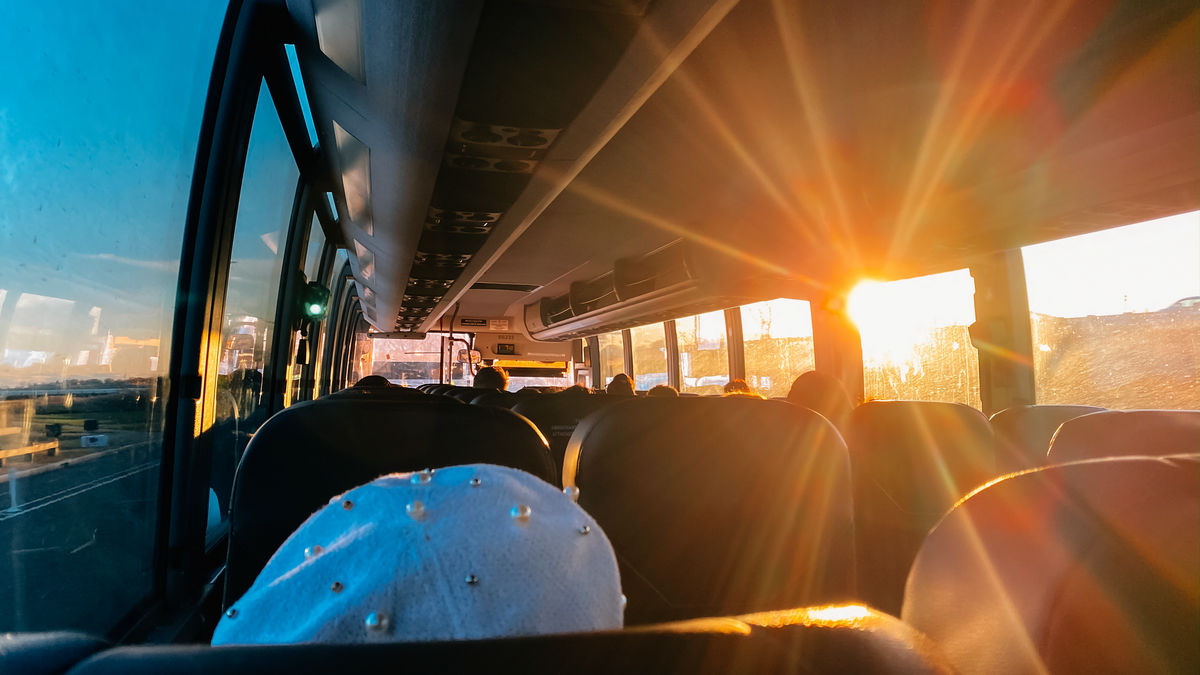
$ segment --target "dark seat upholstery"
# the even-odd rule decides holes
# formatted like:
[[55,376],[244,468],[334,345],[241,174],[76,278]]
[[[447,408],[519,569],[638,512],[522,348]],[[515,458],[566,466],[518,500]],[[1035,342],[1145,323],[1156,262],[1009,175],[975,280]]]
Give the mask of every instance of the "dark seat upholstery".
[[521,399],[513,393],[505,391],[489,390],[485,390],[471,400],[470,404],[475,405],[498,407],[510,409]]
[[340,398],[368,400],[386,399],[390,400],[403,399],[435,400],[452,401],[456,399],[431,396],[417,389],[394,386],[384,388],[352,387],[346,388],[330,394],[325,398]]
[[834,601],[853,597],[854,564],[849,466],[842,438],[821,415],[786,403],[751,399],[664,398],[626,399],[595,412],[578,425],[567,447],[563,473],[564,484],[580,488],[579,503],[603,526],[616,551],[628,604],[625,621],[634,623]]
[[60,675],[82,660],[109,647],[107,641],[82,633],[62,631],[38,633],[0,633],[0,673],[28,675]]
[[433,385],[426,393],[437,395],[441,395],[456,388],[456,385],[444,383]]
[[1072,463],[1008,477],[984,488],[957,506],[928,536],[911,570],[902,617],[939,644],[961,672],[1028,673],[1038,672],[1093,673],[1200,672],[1200,455],[1166,457],[1123,457]]
[[464,403],[469,403],[474,398],[487,391],[494,391],[494,390],[479,388],[460,386],[455,387],[442,393],[443,396],[454,398]]
[[979,485],[995,477],[992,430],[983,414],[968,406],[952,403],[905,401],[872,401],[859,406],[852,415],[847,439],[854,476],[860,595],[879,610],[899,612],[906,574],[924,536],[956,501]]
[[950,672],[945,661],[930,642],[897,619],[856,606],[788,610],[751,616],[707,619],[616,632],[435,643],[389,643],[366,645],[303,645],[226,647],[188,646],[115,648],[86,660],[69,672],[73,675],[207,673],[315,672],[510,673],[534,674],[557,673],[823,673],[831,672],[932,674]]
[[1043,466],[1051,440],[1061,424],[1076,417],[1106,410],[1100,407],[1076,405],[1025,405],[1011,407],[993,414],[990,420],[996,439],[996,460],[998,473],[1005,473]]
[[524,416],[536,425],[547,439],[551,452],[560,471],[560,480],[563,459],[569,439],[581,420],[590,414],[622,399],[604,394],[591,394],[570,392],[550,394],[522,399],[510,409]]
[[1132,455],[1168,455],[1200,452],[1200,411],[1164,410],[1135,410],[1131,411],[1107,411],[1076,418],[1062,425],[1051,441],[1047,456],[1047,463],[1063,463],[1083,459]]
[[276,549],[309,516],[337,494],[388,473],[483,462],[518,468],[555,484],[555,466],[543,437],[527,420],[506,410],[419,400],[360,400],[331,397],[294,405],[273,416],[255,433],[237,469],[232,498],[224,605],[229,606],[246,590]]

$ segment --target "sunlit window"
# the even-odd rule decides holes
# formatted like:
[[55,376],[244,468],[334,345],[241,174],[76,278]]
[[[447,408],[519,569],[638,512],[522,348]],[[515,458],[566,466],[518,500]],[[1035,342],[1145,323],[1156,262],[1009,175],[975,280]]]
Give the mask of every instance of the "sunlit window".
[[599,345],[597,362],[599,370],[598,388],[602,388],[608,384],[616,374],[624,372],[624,349],[622,335],[619,331],[597,336]]
[[646,390],[654,386],[668,383],[665,335],[663,324],[652,324],[631,329],[634,369],[635,389]]
[[793,380],[799,375],[815,368],[813,345],[813,335],[810,304],[806,301],[781,298],[740,307],[747,383],[756,391],[768,397],[786,397]]
[[1032,330],[1037,403],[1089,404],[1112,408],[1200,408],[1200,213],[1195,212],[1023,248]]
[[415,387],[423,384],[440,382],[439,371],[442,361],[442,333],[431,333],[421,340],[375,339],[371,340],[372,352],[372,367],[371,374],[383,376],[393,383],[408,387]]
[[680,355],[681,391],[702,394],[722,394],[724,385],[729,381],[729,374],[726,326],[723,311],[716,311],[675,320]]
[[974,283],[967,269],[892,282],[863,281],[853,290],[848,301],[848,311],[861,335],[864,369],[864,393],[867,400],[887,399],[961,402],[980,409],[981,403],[978,375],[978,354],[968,334],[968,326],[974,322]]

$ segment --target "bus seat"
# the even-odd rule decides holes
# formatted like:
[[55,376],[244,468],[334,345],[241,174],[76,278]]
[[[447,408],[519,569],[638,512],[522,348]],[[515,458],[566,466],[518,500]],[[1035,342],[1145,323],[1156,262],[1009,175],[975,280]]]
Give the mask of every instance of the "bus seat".
[[1133,410],[1129,411],[1105,411],[1076,418],[1063,424],[1051,441],[1047,455],[1047,463],[1063,463],[1081,459],[1130,455],[1167,455],[1191,453],[1200,450],[1200,411],[1172,410]]
[[462,386],[455,386],[454,388],[443,392],[443,396],[453,398],[465,403],[469,403],[474,398],[487,391],[495,391],[495,390]]
[[253,436],[238,466],[232,495],[224,606],[229,606],[246,590],[274,552],[303,521],[335,495],[389,473],[482,462],[522,469],[556,485],[555,466],[544,439],[531,422],[506,410],[419,400],[362,400],[331,397],[294,405],[273,416]]
[[579,503],[602,525],[616,551],[627,601],[626,623],[637,623],[841,600],[854,597],[853,505],[851,500],[849,464],[842,439],[825,419],[811,411],[780,402],[733,398],[650,398],[621,400],[586,417],[569,440],[564,460],[563,483],[579,488]]
[[857,407],[850,419],[847,441],[853,472],[860,597],[881,610],[894,613],[900,611],[905,577],[924,536],[956,501],[977,486],[995,477],[992,431],[986,418],[977,410],[963,404],[919,401],[871,401]]
[[69,675],[169,675],[177,673],[342,672],[426,672],[555,674],[569,672],[579,675],[610,673],[809,673],[842,672],[901,674],[951,673],[947,662],[932,642],[895,618],[857,605],[793,609],[744,616],[709,618],[609,632],[553,635],[474,641],[434,642],[385,642],[367,645],[302,644],[273,646],[122,646],[101,653],[78,664]]
[[498,407],[510,409],[520,400],[515,394],[506,391],[488,390],[483,390],[482,393],[471,399],[470,404],[475,405]]
[[1101,407],[1078,405],[1021,405],[1007,408],[992,415],[990,420],[996,439],[996,459],[998,473],[1006,473],[1045,465],[1047,451],[1052,437],[1062,423],[1070,419],[1091,413],[1105,411]]
[[581,420],[593,412],[622,399],[604,394],[584,394],[566,393],[523,398],[511,410],[522,415],[535,424],[547,439],[553,457],[559,468],[559,476],[561,482],[561,469],[568,441]]
[[347,388],[328,394],[326,398],[369,400],[387,399],[388,400],[410,399],[427,400],[454,401],[452,398],[431,396],[417,389],[397,386],[383,388],[375,388],[353,387]]
[[426,393],[437,395],[442,395],[456,388],[457,385],[444,383],[433,385]]
[[961,502],[928,536],[917,557],[908,580],[902,618],[935,641],[960,672],[1032,673],[1057,672],[1200,672],[1200,454],[1165,457],[1118,457],[1052,466],[1000,479]]
[[109,643],[99,638],[82,633],[70,631],[57,631],[34,633],[0,633],[0,673],[18,673],[24,675],[60,675],[79,662],[109,647]]

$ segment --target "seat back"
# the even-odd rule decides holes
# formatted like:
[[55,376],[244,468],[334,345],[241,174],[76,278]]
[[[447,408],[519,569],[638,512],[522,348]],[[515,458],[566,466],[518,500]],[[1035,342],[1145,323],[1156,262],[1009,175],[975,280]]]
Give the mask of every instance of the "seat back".
[[114,648],[85,660],[72,670],[71,675],[169,675],[173,673],[362,672],[520,673],[524,674],[561,673],[817,673],[834,672],[916,674],[949,673],[948,666],[931,642],[895,618],[854,605],[778,611],[748,616],[701,619],[623,631],[450,642],[386,642],[362,645],[303,644],[274,646],[147,646]]
[[937,641],[960,672],[1021,673],[1046,672],[1200,672],[1200,454],[1160,458],[1126,457],[1077,462],[1010,476],[978,491],[958,505],[927,537],[909,575],[902,618]]
[[1066,421],[1080,416],[1106,410],[1100,407],[1077,405],[1024,405],[1011,407],[993,414],[989,420],[995,433],[997,471],[1002,474],[1041,466],[1045,464],[1050,441],[1059,427]]
[[483,392],[472,399],[470,403],[476,405],[498,407],[510,409],[520,400],[514,393],[505,391],[491,390],[483,390]]
[[445,397],[435,397],[425,393],[418,389],[396,386],[389,387],[349,387],[327,395],[326,398],[370,400],[386,399],[391,400],[410,400],[414,399],[423,400],[437,400],[450,401],[455,400]]
[[1200,411],[1168,410],[1135,410],[1131,411],[1105,411],[1076,418],[1064,423],[1053,437],[1047,455],[1047,463],[1063,463],[1083,459],[1131,455],[1168,455],[1190,453],[1200,450]]
[[331,397],[293,405],[270,418],[253,436],[239,464],[232,493],[224,604],[227,608],[248,588],[275,550],[308,517],[336,495],[385,474],[470,463],[489,463],[521,469],[555,484],[555,466],[543,437],[527,420],[507,410],[420,400],[363,400]]
[[958,499],[980,484],[995,477],[992,430],[982,413],[962,404],[918,401],[872,401],[859,406],[852,415],[847,441],[854,474],[854,492],[858,547],[859,591],[862,598],[881,610],[895,613],[900,610],[904,581],[912,560],[925,534]]
[[520,399],[511,409],[515,412],[522,415],[535,424],[547,439],[552,454],[559,468],[561,480],[561,469],[568,441],[578,424],[588,415],[622,399],[604,394],[592,394],[569,392],[542,395]]
[[601,524],[616,549],[628,602],[625,621],[634,623],[840,600],[854,596],[853,514],[848,463],[843,441],[827,420],[812,411],[781,402],[736,398],[626,398],[590,415],[574,430],[564,458],[563,484],[580,488],[579,503]]

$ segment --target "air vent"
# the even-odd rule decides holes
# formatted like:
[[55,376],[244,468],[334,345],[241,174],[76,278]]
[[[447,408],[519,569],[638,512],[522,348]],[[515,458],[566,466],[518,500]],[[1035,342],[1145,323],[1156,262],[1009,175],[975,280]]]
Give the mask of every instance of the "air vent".
[[477,282],[471,286],[471,290],[489,290],[512,291],[525,293],[534,292],[542,287],[538,285],[514,283],[503,283]]

